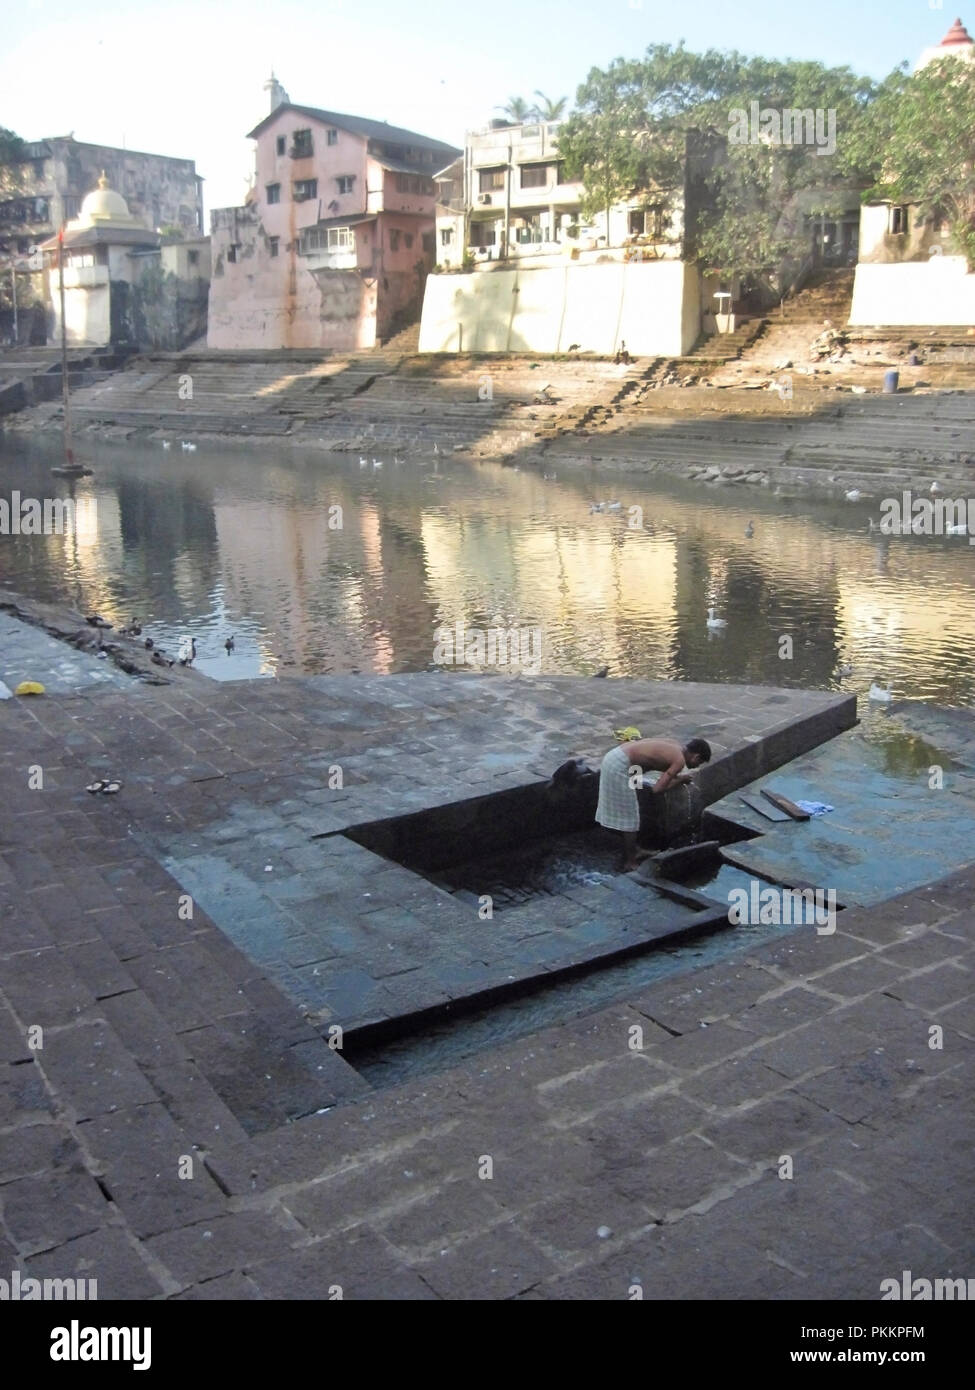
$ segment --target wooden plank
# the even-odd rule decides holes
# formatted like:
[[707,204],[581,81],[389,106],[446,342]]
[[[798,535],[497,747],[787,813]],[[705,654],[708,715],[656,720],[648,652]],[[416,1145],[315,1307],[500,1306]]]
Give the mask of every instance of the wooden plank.
[[786,813],[790,818],[800,821],[808,821],[810,817],[809,813],[805,812],[793,802],[781,794],[762,788],[762,794],[770,803]]
[[760,802],[757,798],[741,795],[738,797],[745,805],[765,818],[774,822],[790,820],[791,816],[774,805]]

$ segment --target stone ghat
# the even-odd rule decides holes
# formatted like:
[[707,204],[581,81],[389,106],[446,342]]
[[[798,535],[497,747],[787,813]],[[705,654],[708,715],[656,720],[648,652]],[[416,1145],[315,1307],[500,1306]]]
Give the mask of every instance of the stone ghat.
[[[407,675],[391,677],[326,677],[233,683],[189,682],[29,703],[6,701],[0,713],[6,744],[24,758],[32,744],[46,743],[53,762],[42,812],[37,798],[22,799],[11,838],[38,860],[39,883],[59,873],[44,848],[63,814],[81,824],[92,818],[139,843],[171,885],[171,908],[187,892],[215,934],[232,943],[318,1026],[381,1030],[395,1020],[446,1012],[462,1003],[652,942],[713,905],[683,901],[668,916],[648,912],[652,892],[617,873],[553,903],[526,903],[486,924],[466,895],[451,895],[425,875],[424,868],[564,829],[593,828],[591,801],[554,802],[546,786],[553,770],[570,756],[588,757],[594,767],[614,741],[612,730],[636,720],[642,729],[709,738],[716,754],[693,793],[684,787],[652,803],[646,834],[659,844],[694,823],[707,803],[854,724],[855,698],[825,692],[614,680]],[[107,755],[125,789],[106,806],[83,790],[103,773]],[[13,758],[3,766],[12,805],[20,766]],[[439,860],[422,850],[439,844]]]
[[[0,1180],[4,1185],[3,1241],[10,1263],[33,1277],[97,1277],[99,1298],[262,1299],[333,1297],[383,1299],[877,1299],[883,1277],[906,1268],[946,1276],[971,1268],[972,1230],[967,1135],[972,1033],[971,871],[873,909],[848,909],[833,936],[788,933],[729,962],[632,989],[624,1001],[497,1047],[490,1054],[384,1092],[372,1092],[260,965],[236,947],[206,910],[179,913],[180,882],[156,858],[151,839],[163,830],[205,855],[234,845],[244,892],[221,908],[260,924],[256,882],[290,918],[292,942],[344,881],[314,883],[311,899],[294,893],[313,876],[318,843],[338,843],[344,825],[537,782],[568,754],[599,756],[622,721],[708,733],[719,759],[789,722],[846,709],[835,697],[808,692],[604,681],[519,681],[418,675],[129,690],[0,704],[0,912]],[[110,756],[130,779],[117,798],[90,798],[82,787]],[[378,935],[390,908],[374,875],[361,914]],[[39,762],[45,790],[24,793],[24,769]],[[326,762],[348,769],[344,789],[329,789]],[[27,1046],[28,1025],[45,1028],[43,1050]],[[782,1155],[792,1155],[799,1181],[782,1181]],[[182,1181],[181,1156],[193,1154],[194,1181]],[[944,1046],[929,1046],[934,1021]]]
[[[698,478],[709,483],[833,492],[857,488],[872,497],[907,488],[925,492],[936,477],[947,494],[966,495],[975,479],[975,393],[966,390],[881,395],[881,370],[873,368],[866,395],[849,395],[796,376],[794,398],[784,401],[765,390],[673,385],[681,365],[658,360],[623,366],[605,360],[577,359],[405,357],[389,351],[326,359],[314,353],[263,357],[258,354],[175,354],[135,359],[126,369],[75,393],[72,413],[77,430],[178,441],[222,437],[290,442],[338,451],[420,453],[459,451],[527,466],[606,467]],[[53,402],[7,417],[5,429],[60,429],[61,406]]]

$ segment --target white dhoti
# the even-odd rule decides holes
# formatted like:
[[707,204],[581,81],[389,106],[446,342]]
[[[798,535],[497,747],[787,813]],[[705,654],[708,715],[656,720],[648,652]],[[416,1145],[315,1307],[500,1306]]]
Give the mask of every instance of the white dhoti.
[[595,818],[598,823],[608,829],[631,832],[639,831],[640,815],[637,793],[629,781],[632,766],[624,748],[621,744],[606,754],[601,766],[598,803]]

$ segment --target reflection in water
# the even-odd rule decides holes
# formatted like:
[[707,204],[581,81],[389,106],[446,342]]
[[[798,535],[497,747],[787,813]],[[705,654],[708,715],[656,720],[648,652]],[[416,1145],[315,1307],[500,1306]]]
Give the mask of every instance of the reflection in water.
[[[95,497],[98,529],[61,537],[0,536],[0,583],[47,602],[62,600],[121,625],[137,618],[157,643],[174,648],[183,634],[197,636],[201,671],[237,678],[286,672],[421,671],[432,667],[436,630],[443,625],[541,627],[543,673],[589,674],[608,662],[612,675],[865,690],[872,680],[892,681],[895,695],[969,706],[975,691],[975,553],[961,538],[872,537],[866,529],[870,506],[788,502],[764,493],[707,490],[680,481],[562,470],[558,478],[457,459],[414,460],[361,471],[358,456],[276,446],[202,446],[190,457],[151,444],[100,444],[93,477],[73,483],[50,475],[57,444],[0,437],[0,495]],[[590,513],[592,500],[619,496],[622,511]],[[705,626],[711,604],[728,625],[716,633]],[[630,506],[643,508],[642,526],[630,528]],[[837,666],[850,663],[854,674],[838,681]],[[229,634],[237,637],[232,655],[223,650]],[[328,523],[339,506],[342,529]]]

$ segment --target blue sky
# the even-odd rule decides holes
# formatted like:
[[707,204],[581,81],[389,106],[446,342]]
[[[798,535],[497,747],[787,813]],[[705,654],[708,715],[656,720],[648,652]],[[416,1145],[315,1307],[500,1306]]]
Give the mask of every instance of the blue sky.
[[685,42],[693,49],[717,48],[819,60],[881,77],[906,58],[912,65],[922,48],[939,42],[960,10],[962,20],[975,32],[975,1],[949,0],[940,8],[930,0],[822,0],[807,4],[732,4],[727,0],[689,0],[684,5],[651,0],[566,0],[552,4],[489,0],[482,4],[419,0],[187,0],[23,0],[4,9],[0,78],[0,123],[29,139],[74,131],[75,138],[194,159],[205,180],[207,210],[241,202],[252,162],[246,133],[268,110],[263,84],[273,66],[293,101],[383,119],[459,145],[465,130],[484,125],[510,94],[571,95],[589,70],[618,56],[639,57],[650,42]]

